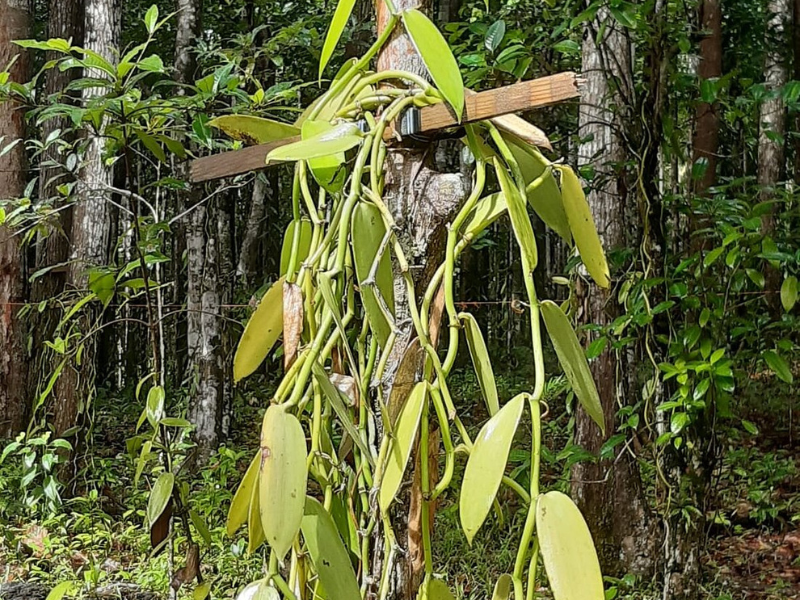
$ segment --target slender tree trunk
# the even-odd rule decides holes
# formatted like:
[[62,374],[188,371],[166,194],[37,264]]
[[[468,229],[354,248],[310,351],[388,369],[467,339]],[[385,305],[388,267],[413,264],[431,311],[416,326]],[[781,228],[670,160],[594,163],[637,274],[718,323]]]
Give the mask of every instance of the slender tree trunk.
[[[800,81],[800,0],[793,0],[793,56],[794,72],[793,77],[795,81]],[[795,136],[794,143],[794,182],[800,185],[800,136]],[[800,113],[795,115],[795,131],[800,131]]]
[[[28,410],[26,399],[27,391],[28,361],[25,350],[26,329],[23,320],[17,316],[25,299],[24,253],[19,236],[15,236],[9,228],[0,225],[0,439],[12,437],[24,428]],[[26,52],[12,44],[12,40],[28,38],[29,7],[26,0],[0,0],[0,65],[8,65],[13,57],[20,54],[10,73],[11,80],[22,83],[28,76],[28,57]],[[13,149],[0,158],[0,198],[14,198],[22,196],[26,182],[26,162],[24,142],[20,141]],[[0,137],[5,145],[25,138],[25,125],[22,109],[11,102],[5,103],[0,102]]]
[[[109,241],[111,226],[111,210],[109,186],[113,186],[113,170],[105,164],[105,151],[104,122],[99,130],[90,132],[85,142],[77,189],[77,202],[73,210],[72,231],[72,248],[67,276],[68,283],[73,289],[86,290],[89,281],[88,268],[107,264],[109,260]],[[54,429],[60,434],[76,425],[81,411],[92,402],[98,339],[94,335],[85,339],[80,364],[76,361],[64,370],[55,387],[56,402],[54,417]],[[98,53],[111,63],[115,64],[120,43],[121,7],[118,0],[88,0],[85,6],[84,47]],[[92,305],[87,305],[81,319],[84,325],[82,329],[85,333],[99,314]],[[90,88],[83,91],[83,102],[87,103],[104,91]],[[85,68],[84,77],[102,77],[103,73]]]
[[[579,148],[579,166],[591,166],[596,175],[587,198],[605,248],[609,250],[625,246],[628,241],[627,233],[639,227],[626,204],[628,193],[621,167],[626,157],[622,142],[621,129],[628,115],[633,88],[631,79],[632,61],[630,42],[621,27],[609,15],[605,9],[601,9],[585,35],[583,47],[583,75],[586,79],[579,116],[581,139],[589,140]],[[655,549],[649,546],[652,536],[637,463],[622,446],[618,446],[615,458],[594,463],[584,462],[576,464],[572,471],[572,492],[592,531],[605,575],[651,572]],[[607,349],[591,365],[605,415],[606,435],[602,433],[583,410],[576,411],[575,442],[596,455],[605,442],[616,430],[616,411],[628,402],[628,374],[634,367],[628,355]],[[613,292],[583,283],[578,289],[583,322],[607,326],[621,313]]]
[[267,196],[271,199],[275,197],[275,191],[271,184],[274,182],[269,174],[258,174],[254,183],[247,220],[244,226],[244,234],[236,271],[236,275],[244,280],[246,284],[252,286],[255,281],[259,266],[259,248],[264,229]]

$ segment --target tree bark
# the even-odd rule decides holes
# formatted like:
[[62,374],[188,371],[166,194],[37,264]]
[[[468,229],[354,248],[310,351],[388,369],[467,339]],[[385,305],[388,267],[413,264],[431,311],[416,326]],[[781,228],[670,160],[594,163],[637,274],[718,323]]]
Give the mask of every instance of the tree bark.
[[[609,251],[627,245],[629,232],[640,228],[626,203],[628,194],[622,170],[626,155],[622,142],[622,130],[633,94],[631,45],[626,34],[605,9],[601,9],[587,30],[583,44],[583,75],[587,81],[583,89],[579,116],[580,138],[588,141],[580,146],[578,160],[580,166],[593,168],[595,176],[587,198],[605,249]],[[656,549],[651,547],[652,533],[637,463],[621,445],[617,447],[614,459],[575,464],[572,471],[572,492],[591,529],[605,575],[613,576],[628,573],[648,574],[652,569]],[[629,354],[608,349],[590,364],[605,415],[605,437],[582,408],[576,412],[575,442],[596,456],[607,439],[616,432],[616,411],[627,402],[628,374],[633,368]],[[607,326],[621,313],[613,289],[607,291],[581,283],[578,295],[583,322]]]
[[255,180],[251,197],[249,213],[244,228],[245,229],[236,271],[236,275],[244,280],[246,284],[253,285],[258,272],[259,256],[259,247],[264,229],[264,222],[266,210],[266,202],[267,196],[271,199],[275,197],[275,189],[270,185],[274,182],[269,174],[258,174]]
[[[26,326],[18,314],[26,299],[24,257],[20,236],[15,235],[8,227],[0,226],[0,439],[12,437],[25,427],[28,410],[26,401],[27,391],[28,361],[25,350]],[[26,0],[0,0],[0,65],[7,66],[15,55],[19,55],[10,72],[10,79],[21,83],[27,79],[29,68],[27,52],[12,44],[12,40],[28,38],[28,4]],[[0,158],[0,193],[4,199],[21,197],[25,189],[27,168],[24,142],[20,140],[13,149]],[[0,102],[0,147],[25,138],[25,123],[22,108],[11,102]]]

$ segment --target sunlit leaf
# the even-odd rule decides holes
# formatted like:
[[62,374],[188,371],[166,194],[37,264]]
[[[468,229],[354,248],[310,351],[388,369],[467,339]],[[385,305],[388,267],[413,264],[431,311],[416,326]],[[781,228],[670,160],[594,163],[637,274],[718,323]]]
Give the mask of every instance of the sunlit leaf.
[[798,282],[796,276],[789,276],[784,281],[781,287],[780,293],[781,301],[785,311],[790,312],[797,301],[798,295]]
[[495,585],[492,597],[492,600],[509,600],[513,587],[513,580],[510,574],[502,574],[498,579]]
[[155,31],[156,26],[158,19],[159,11],[158,6],[154,4],[147,11],[144,18],[144,23],[147,31],[151,34]]
[[499,400],[492,366],[487,347],[479,326],[474,317],[468,313],[459,313],[459,318],[464,325],[464,330],[473,364],[477,375],[479,384],[490,416],[494,416],[499,411]]
[[543,560],[552,592],[555,600],[605,600],[603,582],[599,564],[592,538],[583,516],[569,497],[560,492],[553,491],[539,496],[536,505],[536,528]]
[[567,317],[558,305],[551,301],[544,301],[540,305],[542,315],[560,363],[569,382],[580,403],[589,415],[604,432],[605,428],[602,405],[583,350]]
[[[330,193],[338,193],[343,187],[346,179],[345,158],[344,151],[331,155],[313,159],[308,161],[308,166],[317,182]],[[314,138],[332,130],[335,126],[323,121],[307,120],[302,124],[302,136],[304,140]]]
[[464,228],[464,235],[474,238],[506,212],[508,207],[505,197],[502,193],[495,193],[483,198],[479,200],[472,212],[469,220]]
[[196,586],[192,593],[192,600],[204,600],[209,594],[211,590],[211,582],[207,580],[200,584]]
[[362,202],[355,207],[352,217],[352,231],[351,236],[356,274],[363,303],[371,328],[382,348],[391,333],[391,326],[381,308],[380,300],[376,295],[377,288],[389,310],[394,311],[393,277],[388,247],[379,261],[375,282],[368,282],[375,258],[380,248],[386,232],[385,226],[379,210],[375,205]]
[[63,581],[54,586],[53,588],[48,594],[45,600],[61,600],[66,595],[73,595],[79,590],[79,586],[74,581]]
[[380,481],[379,502],[381,511],[385,512],[395,497],[400,486],[416,437],[424,405],[427,400],[427,383],[419,382],[414,386],[409,397],[400,412],[391,442],[385,460],[382,477]]
[[257,369],[269,353],[282,332],[283,324],[283,277],[271,286],[264,296],[245,327],[234,357],[233,368],[234,381],[237,382],[251,374]]
[[425,600],[455,600],[454,596],[445,582],[438,579],[430,579],[427,584]]
[[503,406],[481,429],[472,448],[465,470],[459,501],[459,511],[462,528],[470,544],[488,515],[502,480],[511,446],[522,412],[527,394],[520,394]]
[[774,373],[783,381],[790,384],[793,383],[793,375],[788,363],[783,357],[773,350],[767,350],[762,353],[762,356],[767,364]]
[[454,109],[456,117],[460,122],[464,107],[464,86],[459,67],[446,41],[435,25],[421,11],[414,9],[403,11],[402,16],[405,27],[417,51],[421,57],[432,78],[434,83],[445,99]]
[[363,138],[363,134],[357,126],[350,122],[344,122],[321,133],[294,143],[284,145],[274,149],[268,154],[266,162],[307,160],[339,154],[358,146]]
[[[309,256],[313,230],[311,222],[302,218],[299,222],[299,228],[298,253],[296,267],[299,268],[302,262]],[[281,251],[280,266],[280,275],[285,276],[289,267],[293,241],[295,230],[298,226],[298,221],[293,220],[289,224],[286,230]]]
[[361,596],[359,588],[348,553],[340,537],[332,517],[316,499],[309,497],[305,499],[305,513],[302,519],[302,531],[304,539],[326,597],[339,600],[360,600]]
[[339,0],[328,30],[320,57],[319,70],[320,79],[329,61],[340,38],[343,31],[347,24],[355,4],[355,0]]
[[207,125],[219,129],[233,139],[242,141],[251,145],[263,144],[300,135],[300,129],[296,126],[265,118],[248,115],[240,115],[224,115],[208,121]]
[[527,258],[528,266],[532,271],[536,266],[538,258],[536,242],[530,219],[527,212],[526,204],[515,184],[511,181],[504,164],[495,158],[494,163],[501,190],[508,205],[508,212],[511,219],[513,230],[521,252]]
[[174,484],[174,475],[170,472],[165,472],[160,475],[152,487],[148,501],[147,512],[148,522],[151,528],[164,511],[172,495]]
[[609,286],[609,271],[602,245],[580,182],[574,172],[568,167],[560,167],[562,196],[563,203],[572,234],[584,264],[588,272],[598,285],[605,288]]
[[228,536],[233,536],[236,531],[247,521],[249,512],[252,495],[257,482],[260,465],[260,454],[257,453],[252,460],[234,495],[229,508],[226,524],[226,531]]

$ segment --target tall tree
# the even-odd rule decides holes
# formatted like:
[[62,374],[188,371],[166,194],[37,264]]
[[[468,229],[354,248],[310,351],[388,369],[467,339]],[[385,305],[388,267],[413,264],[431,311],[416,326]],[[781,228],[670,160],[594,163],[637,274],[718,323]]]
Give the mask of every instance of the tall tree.
[[[0,438],[10,437],[24,428],[27,411],[26,394],[28,362],[25,351],[25,328],[18,314],[22,303],[26,300],[23,252],[20,241],[21,237],[4,226],[0,226]],[[24,143],[20,142],[25,136],[25,125],[22,109],[11,102],[0,102],[0,147],[16,142],[16,146],[0,158],[0,193],[3,197],[14,198],[22,196],[26,182],[26,160]],[[5,68],[17,55],[17,59],[10,71],[11,81],[24,82],[28,74],[28,54],[12,44],[12,40],[28,38],[28,3],[24,0],[0,0],[0,68]]]
[[[586,81],[582,94],[579,118],[579,135],[584,142],[579,148],[578,164],[592,170],[595,174],[587,199],[604,246],[608,250],[624,247],[636,226],[631,220],[635,214],[627,205],[628,192],[623,171],[626,153],[623,143],[624,124],[629,116],[633,95],[631,42],[625,29],[602,7],[587,27],[582,48],[582,71]],[[614,459],[578,463],[572,469],[572,494],[590,526],[605,573],[610,575],[630,572],[647,573],[652,567],[653,549],[648,547],[651,531],[636,460],[619,445]],[[627,402],[632,383],[628,378],[632,367],[627,354],[608,348],[591,365],[605,416],[605,437],[582,409],[576,415],[575,442],[596,455],[607,440],[616,430],[616,411]],[[607,326],[622,312],[612,287],[607,291],[581,283],[578,294],[583,322]]]

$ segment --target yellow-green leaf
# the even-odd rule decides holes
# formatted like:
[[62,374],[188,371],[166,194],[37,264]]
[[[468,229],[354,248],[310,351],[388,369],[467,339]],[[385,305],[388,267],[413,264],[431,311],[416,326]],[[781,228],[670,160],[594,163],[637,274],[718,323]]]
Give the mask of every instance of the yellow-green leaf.
[[498,579],[495,585],[493,593],[492,600],[507,600],[510,598],[512,590],[513,582],[511,575],[507,574],[502,574]]
[[325,68],[329,61],[345,27],[349,19],[355,4],[355,0],[339,0],[329,28],[327,33],[321,54],[319,68],[319,77],[321,78]]
[[385,458],[382,477],[380,481],[379,502],[382,511],[386,512],[394,498],[400,486],[416,437],[424,405],[427,399],[427,383],[419,382],[413,388],[410,395],[398,416],[396,427]]
[[206,125],[217,128],[235,140],[239,140],[251,145],[263,144],[299,135],[301,130],[296,126],[265,118],[248,115],[235,115],[224,115],[211,120]]
[[319,577],[320,583],[325,592],[325,597],[338,600],[360,600],[361,595],[348,553],[340,537],[332,517],[316,499],[308,497],[305,502],[305,513],[302,519],[302,531],[304,540]]
[[527,394],[519,394],[500,409],[480,430],[470,454],[465,470],[459,501],[459,509],[461,524],[470,545],[488,515],[502,480],[511,446],[522,412]]
[[[299,224],[298,256],[297,259],[296,268],[299,268],[303,261],[309,256],[313,230],[311,222],[305,219],[300,219]],[[280,275],[283,276],[287,275],[290,261],[293,242],[295,231],[298,227],[298,221],[292,219],[287,228],[284,237],[282,246],[280,262]]]
[[[338,153],[309,160],[308,165],[316,181],[326,190],[331,193],[336,193],[342,190],[346,179],[345,158],[345,152]],[[306,140],[314,138],[332,130],[334,126],[327,122],[314,120],[306,120],[302,126],[302,138]]]
[[79,590],[79,586],[73,581],[64,581],[59,583],[50,591],[45,600],[61,600],[66,595],[73,595]]
[[539,496],[536,505],[536,526],[540,549],[551,589],[555,600],[604,600],[604,592],[602,576],[594,545],[587,525],[579,510],[569,497],[560,492],[553,491]]
[[354,123],[344,122],[321,133],[294,143],[284,145],[274,149],[269,153],[266,160],[267,164],[273,161],[289,161],[308,160],[343,153],[360,144],[363,138],[363,133]]
[[464,235],[474,238],[506,212],[508,208],[507,202],[505,196],[500,193],[495,193],[483,198],[479,200],[472,212],[469,220],[464,229]]
[[476,319],[470,313],[459,313],[459,318],[465,326],[465,332],[473,365],[475,369],[480,387],[490,416],[494,416],[499,411],[499,400],[492,366],[487,347]]
[[[265,536],[261,522],[260,509],[260,504],[259,477],[257,472],[249,504],[248,521],[248,554],[252,554],[265,542]],[[257,455],[258,464],[260,469],[261,456],[259,451]]]
[[[301,114],[295,122],[295,126],[299,127],[308,119],[312,112],[322,103],[323,105],[316,117],[316,120],[323,121],[330,121],[338,110],[342,107],[345,100],[349,96],[352,91],[352,86],[357,83],[358,77],[353,77],[352,82],[348,83],[342,91],[334,97],[330,97],[330,89],[324,94],[316,98]],[[348,74],[353,67],[359,62],[357,58],[351,58],[344,63],[331,83],[331,88],[343,77]],[[370,89],[369,85],[366,89]]]
[[260,463],[260,454],[256,453],[239,485],[231,502],[228,513],[226,525],[226,531],[228,536],[233,536],[236,531],[247,521],[254,488],[256,487]]
[[425,596],[426,600],[455,600],[454,596],[445,582],[438,579],[430,579],[428,582]]
[[567,317],[558,305],[551,301],[543,301],[540,306],[541,312],[549,335],[552,341],[561,366],[579,401],[588,414],[604,432],[605,426],[603,412],[598,393],[583,350]]
[[161,515],[165,509],[172,495],[174,484],[174,475],[168,471],[160,475],[153,486],[150,493],[147,509],[147,514],[148,522],[151,527]]
[[512,225],[521,253],[527,258],[528,266],[531,270],[536,268],[538,257],[535,237],[525,202],[519,190],[510,178],[503,163],[495,158],[494,164],[501,190],[508,205],[508,212],[511,219]]
[[234,357],[233,368],[234,381],[237,382],[251,374],[258,368],[269,353],[283,330],[283,278],[279,278],[267,291],[246,326],[240,340]]
[[211,590],[211,582],[207,580],[202,583],[197,585],[193,591],[192,596],[192,600],[204,600],[209,594]]
[[272,405],[267,409],[263,420],[260,451],[261,459],[259,478],[259,507],[262,527],[267,541],[280,559],[284,557],[290,548],[299,530],[303,515],[307,478],[307,452],[305,435],[299,420],[282,406]]
[[588,272],[598,285],[605,288],[609,286],[609,270],[600,240],[587,202],[581,185],[575,173],[568,167],[560,167],[561,177],[562,200],[572,234],[584,264]]
[[415,9],[403,11],[402,17],[406,30],[429,72],[434,83],[446,101],[451,105],[455,112],[456,117],[460,122],[464,107],[464,86],[460,70],[455,58],[446,41],[436,26],[421,12]]
[[388,246],[379,262],[375,282],[367,282],[386,231],[385,226],[379,210],[375,205],[362,202],[357,205],[353,211],[351,227],[351,235],[356,274],[365,311],[371,328],[381,347],[385,346],[387,340],[391,332],[391,326],[382,309],[376,290],[380,293],[390,312],[394,312],[393,278]]
[[784,281],[781,287],[780,294],[782,304],[786,312],[791,311],[797,300],[798,296],[798,279],[794,276],[789,276]]

